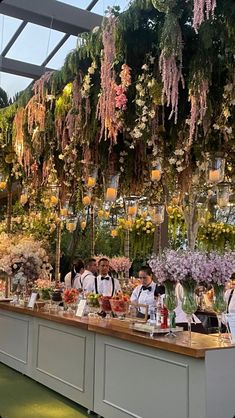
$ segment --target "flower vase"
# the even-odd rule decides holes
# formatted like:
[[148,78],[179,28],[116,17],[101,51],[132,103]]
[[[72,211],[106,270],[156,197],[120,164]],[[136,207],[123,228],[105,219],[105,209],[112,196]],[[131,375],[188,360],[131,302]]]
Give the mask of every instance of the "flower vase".
[[164,304],[167,309],[169,313],[169,331],[166,335],[166,337],[176,337],[176,333],[173,333],[174,323],[173,325],[175,315],[174,310],[177,306],[177,300],[175,292],[175,287],[176,283],[172,281],[167,280],[164,284],[165,286],[165,293]]
[[192,279],[183,282],[182,285],[184,293],[183,299],[182,302],[182,309],[185,313],[187,317],[188,327],[188,342],[191,346],[192,340],[191,327],[192,319],[192,315],[196,312],[198,305],[197,303],[195,291],[197,283]]
[[222,314],[226,311],[227,305],[225,300],[224,299],[224,286],[223,284],[217,285],[219,284],[215,284],[213,285],[214,291],[214,296],[212,306],[217,316],[218,324],[218,338],[220,342],[221,340],[221,332],[222,318]]

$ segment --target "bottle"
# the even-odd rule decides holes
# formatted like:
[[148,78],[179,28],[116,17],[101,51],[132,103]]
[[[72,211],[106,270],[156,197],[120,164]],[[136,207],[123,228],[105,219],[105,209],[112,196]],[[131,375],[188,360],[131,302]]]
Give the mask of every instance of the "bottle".
[[158,295],[156,303],[156,325],[159,329],[161,326],[161,312],[162,306],[161,301],[161,297],[162,296]]
[[168,312],[167,308],[163,305],[161,309],[161,329],[167,329],[168,327]]
[[149,324],[155,326],[156,324],[156,307],[155,305],[151,305],[149,309],[149,316],[150,316],[149,320]]

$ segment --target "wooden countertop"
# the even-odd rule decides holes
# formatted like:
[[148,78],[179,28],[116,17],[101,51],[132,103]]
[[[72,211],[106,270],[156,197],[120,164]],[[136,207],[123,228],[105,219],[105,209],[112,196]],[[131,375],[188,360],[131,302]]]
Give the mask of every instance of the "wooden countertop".
[[197,358],[204,358],[206,351],[210,350],[235,348],[235,346],[232,346],[229,341],[227,342],[219,343],[217,335],[208,335],[196,333],[192,333],[192,342],[190,346],[188,343],[187,332],[182,332],[178,333],[176,338],[169,338],[155,334],[154,337],[150,337],[148,333],[140,332],[130,329],[128,321],[123,321],[116,319],[109,320],[83,317],[83,318],[65,316],[63,313],[59,314],[49,314],[49,313],[16,306],[6,303],[0,302],[0,309],[5,311],[28,315],[66,325],[73,326],[101,334],[140,344],[151,347],[173,352],[184,355]]

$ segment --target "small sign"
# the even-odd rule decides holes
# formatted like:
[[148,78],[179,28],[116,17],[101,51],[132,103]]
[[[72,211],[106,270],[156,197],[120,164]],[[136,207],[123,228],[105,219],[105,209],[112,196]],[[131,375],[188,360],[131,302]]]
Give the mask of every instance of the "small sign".
[[80,317],[84,316],[84,314],[86,307],[86,299],[84,299],[80,300],[80,301],[77,308],[76,315],[76,316]]
[[227,313],[229,314],[224,314],[225,320],[226,318],[226,322],[229,332],[231,333],[230,338],[232,344],[235,344],[235,314],[233,313]]
[[38,294],[36,293],[32,293],[28,304],[27,307],[30,308],[34,308],[35,303],[37,299]]

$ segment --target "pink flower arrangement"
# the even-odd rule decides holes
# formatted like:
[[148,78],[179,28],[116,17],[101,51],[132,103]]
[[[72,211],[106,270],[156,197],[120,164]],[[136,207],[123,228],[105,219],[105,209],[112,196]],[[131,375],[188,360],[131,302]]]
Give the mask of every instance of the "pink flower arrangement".
[[125,92],[125,90],[123,86],[121,85],[117,85],[115,86],[116,96],[115,100],[116,104],[116,107],[119,109],[124,110],[126,109],[127,99]]
[[124,272],[130,269],[132,262],[128,259],[130,258],[124,257],[112,257],[114,258],[110,259],[110,265],[111,269],[115,271],[116,272]]

